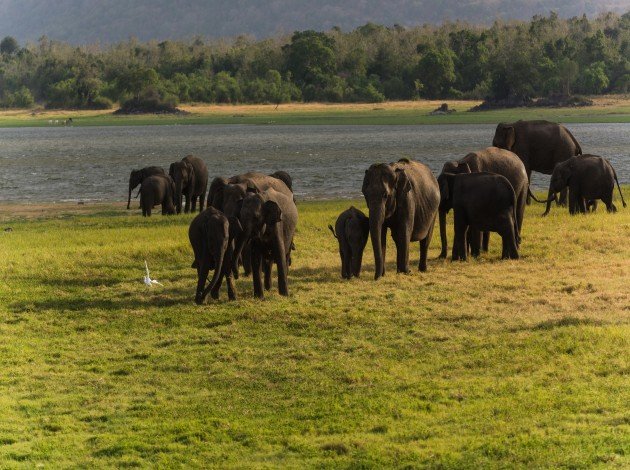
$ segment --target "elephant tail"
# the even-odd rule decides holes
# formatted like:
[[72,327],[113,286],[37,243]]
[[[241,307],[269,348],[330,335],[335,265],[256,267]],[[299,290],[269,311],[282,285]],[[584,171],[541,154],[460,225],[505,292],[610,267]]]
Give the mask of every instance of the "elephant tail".
[[516,195],[514,196],[513,205],[513,218],[514,234],[517,248],[518,247],[520,247],[521,239],[519,231],[517,213],[517,204]]
[[[223,227],[224,231],[225,231],[222,243],[218,250],[218,257],[215,261],[215,270],[212,278],[208,286],[204,289],[203,298],[205,298],[216,286],[223,274],[225,256],[228,248],[229,234],[229,227],[226,221]],[[206,241],[204,242],[206,253],[209,253],[210,248],[209,243],[209,238],[205,237]]]
[[338,237],[332,225],[329,224],[328,227],[329,229],[332,233],[335,238],[338,239]]
[[529,196],[537,202],[543,204],[545,204],[550,201],[548,200],[542,201],[536,198],[534,194],[532,192],[529,186],[528,187],[528,192]]
[[624,199],[623,194],[620,187],[616,172],[613,167],[613,172],[614,178],[616,182],[617,186],[622,202],[624,208],[628,207]]
[[577,140],[569,130],[565,128],[566,132],[568,133],[574,144],[576,148],[576,152],[575,155],[582,155],[583,153],[582,149],[578,141]]

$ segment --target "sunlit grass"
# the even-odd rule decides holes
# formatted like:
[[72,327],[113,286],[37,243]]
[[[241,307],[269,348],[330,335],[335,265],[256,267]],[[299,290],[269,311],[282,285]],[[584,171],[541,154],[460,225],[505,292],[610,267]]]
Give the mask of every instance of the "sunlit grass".
[[[223,291],[221,300],[198,308],[193,302],[195,279],[186,231],[191,216],[142,218],[117,206],[97,206],[89,213],[64,215],[66,208],[48,209],[43,219],[7,206],[2,209],[0,240],[0,468],[137,466],[250,467],[434,467],[438,468],[630,466],[630,325],[630,209],[577,217],[555,207],[548,218],[541,218],[542,205],[528,207],[520,261],[500,261],[500,240],[493,235],[489,254],[465,263],[437,260],[439,236],[434,234],[427,274],[394,275],[393,243],[389,243],[387,276],[373,282],[373,259],[369,245],[361,280],[341,281],[336,243],[327,227],[350,202],[302,203],[287,299],[272,291],[262,303],[253,299],[249,278],[236,282],[241,301],[229,304]],[[162,287],[148,289],[142,282],[145,258]],[[411,261],[417,264],[418,248],[414,245]]]
[[53,111],[12,110],[0,112],[0,127],[49,126],[59,125],[72,116],[75,126],[140,125],[233,124],[278,125],[308,125],[312,124],[331,125],[387,125],[442,124],[495,124],[502,121],[514,121],[518,119],[545,119],[567,123],[590,122],[630,122],[630,100],[626,95],[605,97],[595,97],[595,106],[578,108],[520,108],[472,113],[466,111],[480,102],[476,101],[447,101],[450,108],[457,111],[453,114],[432,116],[428,114],[439,106],[443,101],[413,101],[359,104],[336,104],[304,103],[284,104],[277,107],[273,105],[182,105],[181,108],[191,113],[184,116],[150,115],[116,116],[110,111]]

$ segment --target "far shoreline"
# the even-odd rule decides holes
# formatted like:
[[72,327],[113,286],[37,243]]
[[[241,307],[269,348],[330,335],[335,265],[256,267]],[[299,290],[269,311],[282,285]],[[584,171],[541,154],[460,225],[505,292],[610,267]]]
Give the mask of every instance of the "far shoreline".
[[[105,111],[25,109],[0,111],[0,128],[39,127],[63,127],[67,120],[72,119],[71,127],[96,126],[197,125],[429,125],[452,124],[493,124],[521,119],[546,119],[551,121],[567,123],[630,123],[630,94],[589,97],[594,101],[594,106],[551,108],[511,108],[489,111],[467,112],[481,101],[449,100],[396,101],[380,103],[292,103],[277,105],[230,105],[184,104],[179,106],[187,115],[113,115],[114,109]],[[430,114],[445,102],[453,112],[449,114]]]

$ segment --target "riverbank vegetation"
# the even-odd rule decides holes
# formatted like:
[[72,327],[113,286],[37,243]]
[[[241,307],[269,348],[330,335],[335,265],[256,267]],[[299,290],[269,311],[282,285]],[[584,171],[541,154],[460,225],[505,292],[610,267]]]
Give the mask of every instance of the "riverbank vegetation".
[[536,16],[529,22],[496,22],[490,27],[469,25],[460,22],[410,28],[367,24],[347,33],[335,28],[327,32],[299,31],[292,35],[256,40],[243,36],[229,40],[207,41],[199,38],[188,41],[139,42],[135,39],[109,46],[89,45],[78,47],[42,38],[35,44],[20,45],[10,36],[0,42],[0,105],[9,108],[31,107],[36,103],[51,108],[107,109],[114,105],[156,96],[169,105],[193,102],[220,103],[355,102],[381,102],[386,100],[435,99],[484,99],[513,105],[530,103],[531,98],[627,92],[630,85],[630,15],[603,14],[597,18],[577,17],[565,20],[552,13],[548,16]]
[[183,112],[176,114],[145,114],[123,115],[109,111],[77,110],[0,110],[0,127],[25,127],[60,126],[68,123],[71,117],[73,126],[186,125],[240,124],[259,125],[410,125],[453,124],[496,124],[500,122],[511,122],[521,119],[545,119],[556,122],[573,123],[630,123],[630,100],[626,94],[599,97],[592,97],[595,105],[583,108],[523,108],[503,109],[475,112],[466,112],[480,101],[447,100],[448,108],[456,112],[447,114],[431,113],[445,101],[425,100],[371,104],[290,103],[279,105],[211,105],[200,103],[178,106]]
[[[127,212],[119,205],[0,206],[0,462],[2,467],[253,467],[477,467],[626,467],[630,464],[628,364],[627,353],[630,346],[629,245],[630,210],[572,217],[555,207],[548,218],[541,218],[542,205],[527,207],[520,261],[500,261],[500,241],[493,235],[489,254],[463,264],[437,260],[439,237],[434,233],[428,273],[395,276],[393,250],[389,250],[388,274],[376,284],[372,279],[373,259],[368,245],[362,278],[348,282],[341,280],[336,242],[326,227],[351,201],[302,202],[287,299],[272,291],[263,303],[252,299],[250,279],[236,281],[241,300],[231,304],[223,300],[200,307],[193,304],[195,275],[186,231],[192,216],[141,218],[137,211]],[[142,283],[146,259],[153,277],[165,285],[149,289]]]

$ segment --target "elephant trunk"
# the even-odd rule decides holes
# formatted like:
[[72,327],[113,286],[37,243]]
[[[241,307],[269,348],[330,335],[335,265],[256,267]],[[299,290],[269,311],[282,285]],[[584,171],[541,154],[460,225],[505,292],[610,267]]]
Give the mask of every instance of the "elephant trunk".
[[447,213],[443,210],[439,210],[439,215],[440,234],[441,242],[441,252],[439,258],[447,258],[447,252],[448,246],[446,228],[446,217]]
[[556,201],[556,194],[551,186],[550,186],[548,194],[548,198],[546,202],[546,209],[544,213],[541,215],[546,216],[549,212],[551,207],[551,203],[555,201]]
[[174,201],[176,208],[177,215],[178,214],[180,214],[182,210],[182,201],[183,183],[181,178],[177,178],[175,181],[175,188]]
[[280,295],[287,296],[289,295],[288,288],[288,281],[287,258],[283,235],[277,223],[274,229],[274,248],[276,259],[275,258],[278,274],[278,287]]
[[376,214],[373,214],[373,211],[370,211],[370,216],[369,220],[370,228],[370,236],[372,243],[375,261],[375,280],[378,280],[384,274],[384,263],[382,247],[382,229],[384,221],[383,208]]
[[223,239],[220,246],[218,248],[218,256],[215,263],[215,270],[212,278],[208,286],[204,290],[202,298],[204,300],[207,296],[216,286],[223,273],[225,256],[228,248],[228,236],[226,232],[224,239]]
[[234,252],[232,258],[232,266],[229,266],[229,269],[238,271],[238,263],[241,258],[242,253],[245,246],[251,235],[252,231],[251,227],[247,226],[244,230],[239,236],[236,241]]
[[133,188],[131,182],[130,182],[129,186],[128,201],[127,206],[127,210],[131,209],[130,208],[130,204]]

